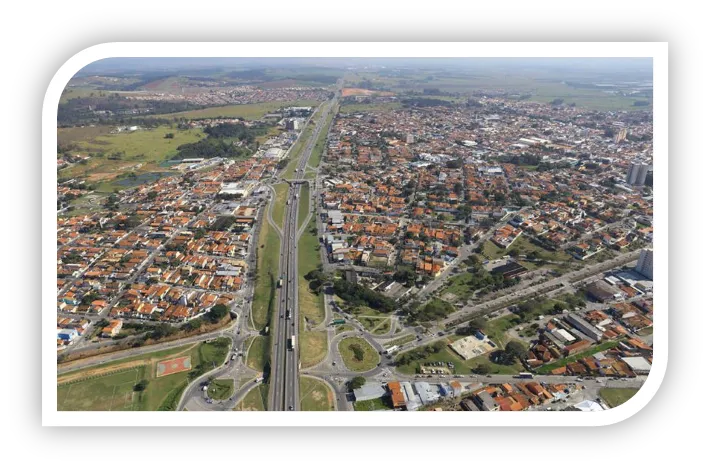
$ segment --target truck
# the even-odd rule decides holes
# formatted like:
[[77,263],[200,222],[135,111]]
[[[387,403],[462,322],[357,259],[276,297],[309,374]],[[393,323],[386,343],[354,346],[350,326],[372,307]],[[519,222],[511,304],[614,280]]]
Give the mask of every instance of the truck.
[[521,372],[518,374],[518,378],[523,379],[531,379],[533,378],[533,374],[529,372]]
[[295,349],[295,335],[292,335],[288,342],[288,348],[291,352],[292,351]]
[[279,288],[281,288],[283,284],[283,280],[281,277],[278,281],[277,286]]
[[288,321],[291,317],[291,313],[290,309],[291,308],[287,309],[286,314],[286,318]]
[[395,345],[385,349],[385,354],[391,354],[399,349],[399,345]]
[[344,324],[347,322],[343,319],[334,319],[331,323],[331,325],[337,325]]

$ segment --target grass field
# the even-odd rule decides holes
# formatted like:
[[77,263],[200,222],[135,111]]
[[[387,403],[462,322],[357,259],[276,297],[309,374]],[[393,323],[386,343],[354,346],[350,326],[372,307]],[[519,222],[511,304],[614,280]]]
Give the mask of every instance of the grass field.
[[468,283],[473,279],[473,273],[465,272],[453,276],[450,280],[450,284],[442,290],[440,296],[443,296],[447,294],[452,294],[456,296],[456,300],[464,300],[470,298],[474,291],[472,291]]
[[286,201],[288,194],[288,189],[289,187],[287,183],[281,183],[273,185],[273,187],[276,194],[273,202],[273,206],[272,217],[276,225],[283,229],[283,223],[285,212],[286,206]]
[[319,103],[316,101],[303,100],[301,101],[278,101],[250,104],[233,105],[214,107],[203,109],[167,114],[154,115],[158,118],[195,119],[225,117],[239,117],[248,120],[254,120],[262,118],[265,114],[273,112],[283,107],[300,106],[315,106]]
[[[370,370],[375,368],[380,360],[379,354],[369,343],[361,338],[355,337],[350,337],[342,340],[338,343],[338,349],[346,366],[353,371],[362,372]],[[362,350],[364,354],[362,360],[356,359],[355,354],[352,347],[359,346]]]
[[486,334],[495,344],[503,349],[509,340],[506,335],[506,331],[517,326],[518,325],[512,321],[517,315],[507,315],[487,322],[484,330]]
[[255,283],[252,307],[252,319],[255,329],[260,330],[264,328],[270,322],[269,307],[272,297],[274,302],[273,307],[275,310],[276,294],[276,284],[278,280],[279,272],[279,257],[281,241],[278,234],[265,219],[261,224],[258,242],[257,267],[257,275]]
[[336,335],[339,334],[349,331],[352,331],[356,329],[351,325],[346,324],[344,325],[338,325],[336,328]]
[[[497,246],[490,240],[485,241],[483,245],[483,255],[487,258],[491,260],[499,259],[508,254],[512,249],[517,249],[521,255],[535,251],[539,259],[558,262],[575,262],[574,257],[563,251],[557,251],[553,252],[545,249],[534,244],[528,239],[522,235],[510,245],[508,249],[502,249]],[[524,262],[524,266],[529,267],[532,265],[528,262]]]
[[330,411],[334,410],[334,397],[330,389],[327,384],[317,379],[306,377],[299,377],[300,401],[300,409],[304,411]]
[[319,166],[325,147],[329,128],[335,116],[338,112],[337,105],[326,117],[325,123],[320,133],[317,137],[316,143],[307,164],[314,168]]
[[316,294],[310,290],[308,281],[303,277],[309,272],[320,267],[321,263],[319,254],[320,244],[317,235],[313,232],[316,228],[316,218],[312,217],[298,242],[299,309],[300,313],[312,326],[316,326],[322,323],[325,319],[325,306],[322,292]]
[[234,392],[234,379],[216,379],[211,382],[207,390],[208,396],[216,400],[226,400],[230,398]]
[[[211,342],[184,346],[115,361],[58,376],[58,411],[138,411],[173,410],[189,380],[196,378],[200,374],[212,369],[212,362],[219,366],[224,360],[229,350],[231,340],[225,338]],[[157,378],[156,373],[157,362],[172,357],[176,357],[190,355],[192,363],[192,371],[178,373]],[[145,390],[138,392],[133,391],[133,386],[141,380],[148,381]]]
[[299,197],[298,218],[298,222],[297,226],[300,228],[303,224],[310,214],[309,209],[309,201],[310,191],[308,185],[302,185],[299,193]]
[[618,341],[609,341],[588,349],[582,352],[572,355],[568,357],[542,366],[535,370],[535,374],[546,374],[557,368],[566,366],[567,364],[592,355],[612,348],[618,345]]
[[252,340],[247,356],[247,365],[251,368],[260,372],[263,371],[266,360],[270,354],[270,341],[269,336],[255,336]]
[[388,410],[392,410],[392,408],[387,400],[387,397],[378,398],[370,400],[355,402],[353,405],[355,411],[373,411]]
[[389,317],[381,318],[376,318],[362,317],[357,319],[363,324],[364,328],[374,334],[386,334],[390,328],[391,322]]
[[613,408],[619,406],[623,404],[633,397],[639,390],[635,388],[601,388],[600,391],[600,396],[609,406]]
[[300,346],[299,356],[302,368],[312,367],[322,361],[326,356],[328,347],[327,332],[325,331],[301,331],[299,334],[299,348]]
[[261,384],[249,391],[234,409],[237,411],[266,411],[268,398],[268,385]]
[[[116,189],[128,188],[146,181],[140,178],[147,174],[163,175],[170,169],[159,165],[177,153],[177,146],[198,141],[205,135],[199,130],[183,130],[171,129],[167,125],[156,128],[113,134],[105,133],[105,127],[87,127],[83,129],[71,128],[57,130],[59,142],[70,142],[76,145],[77,149],[71,152],[93,156],[84,163],[77,163],[58,172],[58,178],[84,178],[90,184],[97,184],[96,191],[103,193],[112,192]],[[169,139],[163,138],[166,133],[173,133],[175,138]],[[134,173],[138,178],[128,178],[129,173]]]

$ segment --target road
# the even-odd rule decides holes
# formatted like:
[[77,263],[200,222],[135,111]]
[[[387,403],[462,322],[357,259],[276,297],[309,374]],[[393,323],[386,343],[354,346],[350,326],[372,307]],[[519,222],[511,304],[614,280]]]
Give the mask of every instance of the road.
[[288,190],[279,263],[279,269],[282,286],[278,292],[278,310],[273,320],[272,335],[272,350],[269,404],[269,411],[300,410],[299,388],[299,328],[298,285],[298,241],[299,231],[298,220],[299,194],[302,182],[296,182],[303,180],[306,167],[330,112],[337,103],[339,95],[337,91],[332,100],[322,107],[321,115],[298,160],[296,169]]

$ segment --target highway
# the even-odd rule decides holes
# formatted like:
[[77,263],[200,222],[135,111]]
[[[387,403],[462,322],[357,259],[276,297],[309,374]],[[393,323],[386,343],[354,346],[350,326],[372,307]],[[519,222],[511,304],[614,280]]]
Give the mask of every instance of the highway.
[[285,210],[279,265],[280,278],[283,284],[278,291],[278,307],[272,323],[272,344],[269,407],[269,411],[299,410],[300,405],[299,390],[299,346],[298,269],[298,256],[297,249],[299,228],[298,223],[298,197],[302,182],[295,182],[303,180],[306,167],[330,112],[337,103],[341,83],[332,100],[323,106],[315,128],[299,158],[292,181],[289,185]]

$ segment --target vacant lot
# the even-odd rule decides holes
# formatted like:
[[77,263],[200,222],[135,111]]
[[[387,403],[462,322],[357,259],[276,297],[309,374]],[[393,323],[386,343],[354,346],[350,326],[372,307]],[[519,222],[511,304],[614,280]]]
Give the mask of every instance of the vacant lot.
[[155,117],[161,118],[190,119],[196,119],[224,117],[242,118],[248,120],[254,120],[262,118],[266,114],[271,113],[283,107],[300,106],[316,106],[319,102],[303,100],[305,101],[279,101],[251,104],[233,105],[214,107],[204,109],[157,115]]
[[357,337],[349,337],[340,341],[338,345],[338,349],[345,364],[351,371],[364,372],[375,368],[380,360],[379,353],[366,341]]
[[317,379],[306,377],[300,377],[299,381],[300,395],[300,409],[304,411],[330,411],[334,410],[334,397],[328,385],[324,382]]
[[299,356],[302,369],[316,365],[324,359],[327,353],[328,343],[326,331],[303,331],[299,333],[299,347],[300,345]]
[[[231,341],[225,338],[211,342],[185,346],[125,359],[58,376],[58,411],[138,411],[173,410],[189,380],[193,379],[212,368],[213,363],[219,365],[225,360]],[[191,356],[193,370],[157,378],[156,373],[157,361],[181,356]],[[145,389],[141,391],[134,391],[134,385],[141,381],[145,381]]]
[[603,400],[611,407],[616,407],[621,405],[633,397],[639,390],[635,388],[601,388],[600,391],[600,395]]

